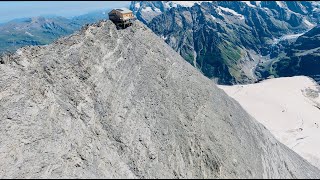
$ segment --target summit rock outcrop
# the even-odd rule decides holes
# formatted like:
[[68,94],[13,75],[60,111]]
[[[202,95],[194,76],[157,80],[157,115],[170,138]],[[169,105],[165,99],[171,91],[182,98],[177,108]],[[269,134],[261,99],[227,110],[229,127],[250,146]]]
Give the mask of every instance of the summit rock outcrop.
[[275,139],[266,128],[255,120],[234,100],[228,96],[209,79],[204,76],[187,62],[159,37],[139,21],[124,30],[117,30],[112,21],[105,21],[85,27],[79,32],[60,39],[49,45],[20,48],[14,55],[0,57],[0,178],[7,178],[320,178],[320,171],[298,155]]

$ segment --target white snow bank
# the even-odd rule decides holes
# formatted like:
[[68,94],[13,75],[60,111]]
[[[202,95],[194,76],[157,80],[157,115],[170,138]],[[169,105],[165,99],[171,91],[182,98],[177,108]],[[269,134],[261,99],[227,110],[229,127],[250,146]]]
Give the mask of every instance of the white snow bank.
[[283,8],[285,6],[281,3],[284,3],[280,1],[276,1],[276,3],[279,7]]
[[[314,81],[307,77],[303,76],[271,79],[255,84],[228,86],[218,86],[241,104],[243,108],[257,120],[269,129],[279,141],[286,145],[303,157],[312,164],[320,169],[320,88]],[[307,94],[311,91],[314,97]]]
[[153,11],[151,7],[145,7],[145,8],[141,10],[144,12],[149,12]]
[[306,25],[310,27],[314,27],[315,25],[311,23],[311,22],[306,19],[303,20],[303,21]]
[[274,45],[279,43],[281,41],[293,39],[295,39],[303,35],[305,32],[297,34],[288,34],[283,36],[279,38],[274,39],[272,44]]
[[135,8],[139,9],[140,7],[140,2],[136,2],[138,3],[135,3]]
[[210,1],[172,1],[172,2],[180,5],[186,7],[191,7],[195,4],[198,3],[196,4],[201,4],[203,2],[212,2]]
[[177,7],[177,5],[179,5],[185,7],[191,7],[195,5],[197,2],[197,4],[201,4],[203,2],[213,2],[211,1],[169,1],[165,3],[165,7],[168,8]]
[[34,35],[27,31],[24,33],[30,36],[34,36]]
[[244,19],[244,16],[231,9],[219,6],[218,7],[218,8],[226,12],[228,12],[234,15],[234,16],[238,16],[240,19]]
[[157,12],[161,13],[161,10],[158,8],[154,8],[154,11]]
[[258,6],[261,7],[261,1],[255,1]]
[[254,5],[250,3],[252,2],[249,1],[240,1],[246,4],[250,7],[257,7]]

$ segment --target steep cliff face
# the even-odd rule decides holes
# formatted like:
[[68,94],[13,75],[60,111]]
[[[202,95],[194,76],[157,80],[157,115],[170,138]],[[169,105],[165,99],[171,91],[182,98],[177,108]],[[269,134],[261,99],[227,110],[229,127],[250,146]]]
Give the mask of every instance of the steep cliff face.
[[291,42],[287,41],[280,43],[281,48],[270,62],[260,63],[257,69],[258,74],[260,74],[261,78],[270,76],[281,77],[286,77],[300,75],[305,75],[314,78],[319,84],[320,82],[320,30],[320,26],[318,25],[307,32],[301,35]]
[[270,55],[270,53],[272,57],[274,40],[288,34],[298,34],[306,31],[319,23],[319,3],[315,2],[309,2],[251,1],[240,1],[230,2],[226,1],[196,2],[198,1],[186,2],[163,1],[155,2],[133,1],[130,8],[135,12],[136,16],[151,28],[157,35],[161,37],[188,62],[199,69],[206,76],[213,79],[218,79],[218,83],[223,84],[250,83],[256,82],[258,78],[255,73],[255,68],[259,61]]
[[149,29],[140,22],[135,22],[132,27],[118,31],[112,22],[106,21],[84,28],[79,32],[61,39],[48,46],[21,48],[14,55],[2,57],[0,62],[0,177],[5,178],[320,178],[320,172],[295,153],[274,139],[270,133],[243,110],[239,104],[228,96],[211,81],[195,69]]

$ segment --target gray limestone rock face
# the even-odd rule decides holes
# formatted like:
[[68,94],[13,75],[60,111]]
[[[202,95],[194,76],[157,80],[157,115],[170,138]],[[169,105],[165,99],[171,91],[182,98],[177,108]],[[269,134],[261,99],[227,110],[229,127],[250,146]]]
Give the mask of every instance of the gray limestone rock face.
[[320,171],[275,139],[265,128],[245,112],[239,104],[228,96],[211,81],[194,68],[142,23],[137,21],[129,28],[119,31],[111,21],[105,21],[84,28],[80,31],[46,46],[36,46],[19,49],[14,55],[3,57],[0,64],[0,178],[320,178]]

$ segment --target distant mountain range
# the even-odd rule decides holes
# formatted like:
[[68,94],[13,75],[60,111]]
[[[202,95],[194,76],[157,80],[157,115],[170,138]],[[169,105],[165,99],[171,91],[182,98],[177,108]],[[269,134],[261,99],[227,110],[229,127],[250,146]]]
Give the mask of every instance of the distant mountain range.
[[306,75],[312,77],[319,83],[320,83],[320,29],[320,24],[309,31],[298,37],[297,37],[295,41],[286,40],[281,43],[282,48],[276,53],[272,59],[263,63],[260,63],[257,69],[257,73],[262,77],[274,76],[275,77],[285,77],[299,75]]
[[64,17],[54,16],[37,17],[16,19],[4,24],[0,24],[0,54],[6,52],[11,52],[21,47],[31,45],[43,45],[48,44],[60,37],[68,35],[80,29],[83,25],[93,23],[98,21],[104,19],[108,18],[107,13],[108,9],[103,11],[97,11],[83,15],[74,17],[69,19]]
[[[320,3],[315,1],[236,1],[232,2],[212,1],[132,1],[130,8],[139,20],[145,24],[175,50],[188,62],[194,66],[206,76],[220,84],[240,84],[253,83],[267,78],[298,75],[307,75],[319,81],[320,77],[319,52],[319,33],[320,9]],[[0,54],[6,52],[12,52],[21,47],[31,45],[43,45],[51,43],[60,37],[68,35],[80,29],[83,25],[93,23],[108,18],[106,12],[110,10],[98,11],[69,19],[64,17],[54,16],[27,18],[19,19],[0,25]]]
[[[190,1],[186,2],[178,1],[133,1],[130,7],[134,12],[138,19],[142,21],[175,50],[181,54],[184,59],[197,68],[205,75],[221,84],[252,83],[273,76],[283,76],[295,74],[304,75],[309,75],[311,71],[307,73],[298,68],[293,71],[289,70],[292,66],[286,67],[285,60],[281,61],[275,61],[281,59],[294,59],[293,54],[289,52],[290,47],[288,42],[293,43],[301,35],[319,24],[320,3],[308,1],[304,2],[292,1],[235,1],[231,2],[225,1],[207,1],[203,2],[197,1]],[[308,38],[299,38],[298,42],[303,41],[308,44]],[[318,55],[313,53],[313,57],[319,62]],[[271,64],[278,67],[269,69]],[[312,50],[307,47],[303,51]],[[320,69],[319,65],[313,68]],[[318,48],[320,44],[315,43]]]

